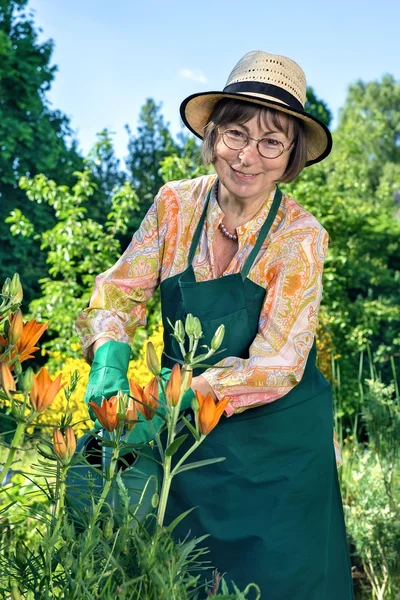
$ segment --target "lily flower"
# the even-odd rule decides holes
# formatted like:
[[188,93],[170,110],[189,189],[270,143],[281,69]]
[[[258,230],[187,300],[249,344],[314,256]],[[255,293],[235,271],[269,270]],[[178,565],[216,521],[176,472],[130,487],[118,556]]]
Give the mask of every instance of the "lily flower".
[[230,397],[226,397],[220,400],[217,404],[215,403],[211,393],[207,394],[207,396],[203,396],[197,389],[195,392],[199,405],[198,420],[199,431],[201,435],[206,435],[210,433],[218,423],[226,406],[230,400]]
[[76,449],[76,438],[73,430],[71,426],[67,426],[64,436],[58,428],[53,431],[53,446],[55,454],[61,459],[64,464],[68,464],[70,461]]
[[[147,420],[151,420],[155,414],[151,408],[157,411],[159,404],[158,382],[156,377],[153,377],[147,385],[143,388],[132,380],[129,379],[131,395],[135,400],[140,400],[137,404],[137,408]],[[140,404],[141,401],[144,404]]]
[[119,402],[117,396],[113,396],[109,399],[103,398],[100,406],[93,402],[88,403],[92,408],[98,420],[102,426],[110,432],[115,430],[119,423],[118,412],[118,408]]
[[165,392],[166,397],[168,404],[175,407],[178,403],[180,398],[182,381],[181,372],[179,364],[175,364],[172,369],[170,377]]
[[47,370],[44,366],[39,373],[33,377],[33,383],[30,392],[30,396],[31,404],[35,412],[40,413],[44,412],[53,401],[58,392],[66,385],[66,382],[61,383],[61,374],[53,381],[50,377]]
[[[20,363],[28,359],[33,358],[33,353],[40,349],[35,345],[44,332],[48,328],[48,323],[38,324],[35,320],[31,320],[23,325],[21,336],[19,338],[11,353],[11,358],[15,358],[18,354],[18,359]],[[0,336],[0,344],[5,347],[8,345],[8,340]]]

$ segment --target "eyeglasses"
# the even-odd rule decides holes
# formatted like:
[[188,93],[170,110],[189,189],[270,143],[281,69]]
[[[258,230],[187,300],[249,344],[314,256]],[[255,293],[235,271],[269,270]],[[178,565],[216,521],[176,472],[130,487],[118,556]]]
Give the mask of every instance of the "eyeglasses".
[[277,158],[290,149],[293,143],[293,140],[286,149],[282,142],[273,138],[263,138],[261,139],[253,138],[243,131],[235,129],[228,129],[223,131],[219,128],[217,128],[226,146],[233,150],[242,150],[249,144],[249,140],[253,140],[257,142],[257,147],[259,154],[265,158],[273,159]]

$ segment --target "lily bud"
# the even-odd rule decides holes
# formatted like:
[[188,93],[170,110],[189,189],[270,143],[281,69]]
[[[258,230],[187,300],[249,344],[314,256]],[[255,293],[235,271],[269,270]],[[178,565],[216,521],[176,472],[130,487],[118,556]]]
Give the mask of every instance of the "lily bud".
[[58,429],[53,430],[53,446],[55,454],[60,458],[64,465],[67,465],[70,461],[76,449],[76,439],[72,427],[68,426],[65,431],[65,435]]
[[190,388],[192,383],[193,373],[192,369],[187,368],[187,364],[182,367],[182,376],[186,375],[184,374],[188,374],[188,375],[185,388],[183,391],[185,392]]
[[185,341],[185,330],[183,324],[181,320],[178,320],[175,324],[175,326],[174,333],[178,342],[183,344]]
[[213,337],[211,341],[211,348],[213,351],[217,351],[221,345],[224,337],[225,330],[225,326],[223,324],[218,327],[218,328]]
[[175,407],[179,402],[180,397],[181,393],[181,372],[179,364],[175,364],[171,372],[170,378],[167,385],[165,393],[168,404]]
[[11,295],[10,294],[11,282],[10,278],[6,278],[6,279],[2,287],[2,295],[7,296]]
[[20,388],[22,392],[26,392],[29,393],[33,387],[34,375],[33,369],[30,366],[27,370],[18,377],[19,388]]
[[152,342],[148,342],[146,349],[146,360],[147,366],[150,372],[155,376],[159,375],[161,369],[157,354],[155,350],[154,346]]
[[10,346],[14,346],[18,341],[22,335],[23,327],[23,316],[21,310],[17,310],[12,317],[8,334],[8,341]]
[[22,374],[22,368],[21,363],[17,360],[14,364],[14,373],[18,376]]
[[199,402],[196,396],[192,399],[191,407],[194,412],[198,412],[200,407]]
[[194,317],[194,330],[193,334],[196,339],[200,339],[201,338],[203,334],[201,325],[200,320],[196,317]]
[[5,361],[0,361],[0,384],[8,397],[10,395],[10,391],[16,391],[16,388],[14,379],[9,366]]
[[113,534],[114,526],[114,520],[112,516],[111,515],[104,525],[104,531],[103,529],[104,535],[104,539],[108,540],[112,538]]
[[189,313],[186,317],[185,326],[186,333],[189,337],[194,335],[194,319],[193,315]]
[[13,299],[13,303],[18,303],[22,302],[23,296],[23,290],[18,273],[15,273],[12,279],[10,286],[10,295],[11,295]]

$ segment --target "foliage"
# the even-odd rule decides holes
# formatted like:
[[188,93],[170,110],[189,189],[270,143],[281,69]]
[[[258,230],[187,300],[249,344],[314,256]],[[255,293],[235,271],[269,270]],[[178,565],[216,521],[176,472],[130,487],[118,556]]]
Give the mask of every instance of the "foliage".
[[137,229],[153,201],[154,197],[163,183],[159,170],[161,163],[165,157],[176,155],[178,151],[177,146],[172,137],[161,113],[161,104],[157,105],[153,99],[147,99],[140,112],[136,135],[127,127],[130,138],[128,144],[128,156],[126,163],[130,178],[140,200],[140,209],[130,227],[132,231]]
[[[207,536],[177,542],[172,538],[176,521],[165,528],[163,522],[172,478],[181,471],[225,460],[218,457],[197,463],[183,464],[206,438],[205,427],[207,415],[195,409],[195,426],[187,425],[194,438],[193,446],[178,460],[173,457],[181,439],[177,434],[182,399],[190,384],[192,367],[218,350],[223,340],[223,326],[217,331],[206,353],[196,358],[197,345],[202,336],[200,322],[189,314],[186,325],[190,351],[180,341],[186,360],[185,369],[175,365],[168,383],[164,384],[160,374],[159,361],[152,347],[147,352],[156,387],[162,385],[163,394],[156,402],[157,408],[146,417],[152,423],[158,418],[167,435],[165,443],[154,428],[155,445],[159,451],[159,463],[163,473],[160,495],[152,492],[151,503],[142,516],[137,511],[141,506],[150,480],[144,485],[142,494],[128,487],[123,471],[128,467],[126,451],[140,454],[140,445],[125,442],[132,429],[149,425],[137,419],[139,405],[135,399],[119,392],[117,396],[103,400],[96,416],[108,430],[108,437],[92,434],[104,456],[110,452],[109,465],[102,467],[89,461],[89,455],[77,452],[70,402],[77,383],[77,375],[73,375],[69,386],[65,389],[66,407],[53,425],[52,443],[42,436],[28,434],[30,426],[40,427],[37,418],[52,403],[60,386],[59,381],[22,371],[23,351],[18,344],[23,338],[26,325],[18,308],[22,299],[22,289],[17,275],[12,280],[6,281],[2,289],[0,308],[1,317],[0,398],[9,401],[9,411],[18,423],[10,445],[0,436],[0,447],[3,467],[1,472],[0,507],[2,518],[0,526],[0,594],[7,598],[53,598],[113,600],[117,597],[138,600],[180,599],[197,600],[208,597],[245,600],[253,590],[259,599],[258,587],[251,583],[243,592],[235,588],[231,593],[224,581],[219,595],[220,576],[214,576],[209,594],[200,576],[206,568],[203,559],[206,549],[200,547]],[[18,467],[17,452],[24,448],[37,447],[36,462],[26,470]],[[174,328],[176,336],[183,326],[179,321]],[[82,483],[76,487],[83,466]],[[103,405],[108,405],[107,414],[102,413]],[[216,427],[220,412],[211,425]],[[224,408],[228,398],[219,403]],[[38,396],[43,400],[39,409]],[[137,477],[139,471],[129,473]]]
[[354,435],[347,438],[344,453],[344,466],[342,474],[342,490],[345,500],[345,510],[347,526],[356,553],[372,591],[372,598],[389,600],[396,598],[400,588],[400,418],[400,399],[394,360],[392,361],[394,381],[388,385],[382,383],[370,360],[370,379],[365,380],[364,385],[360,384],[362,421],[366,429],[368,443],[357,440],[357,427],[354,427]]
[[3,0],[0,5],[0,135],[2,142],[2,150],[0,156],[0,236],[3,241],[0,250],[0,278],[4,279],[18,269],[24,274],[28,301],[39,292],[36,281],[46,273],[44,256],[40,251],[38,241],[16,240],[10,235],[8,226],[4,225],[4,219],[11,210],[22,210],[33,224],[38,233],[54,224],[54,217],[50,208],[44,204],[35,208],[26,205],[26,197],[17,187],[19,178],[27,174],[31,176],[42,173],[55,178],[61,183],[69,182],[74,171],[81,167],[82,163],[74,143],[70,144],[71,132],[68,119],[59,111],[51,109],[46,95],[55,76],[56,68],[50,64],[53,47],[52,41],[39,42],[33,19],[24,12],[28,0]]
[[[57,219],[54,227],[41,234],[41,249],[47,251],[47,262],[49,266],[49,276],[40,280],[42,296],[31,303],[30,310],[41,320],[51,320],[51,329],[53,338],[43,345],[50,350],[60,352],[66,356],[77,356],[77,338],[74,327],[76,316],[87,305],[94,283],[95,276],[113,264],[121,253],[121,248],[116,236],[121,233],[126,233],[129,220],[138,203],[136,194],[128,181],[113,194],[107,220],[104,226],[87,216],[89,201],[95,190],[90,171],[86,170],[75,174],[77,180],[72,188],[58,185],[41,174],[32,179],[21,178],[21,188],[25,190],[30,201],[39,205],[44,203],[53,208]],[[21,229],[19,221],[20,215],[15,212],[8,218],[13,234]]]
[[327,104],[322,100],[317,97],[314,90],[311,86],[307,86],[305,110],[315,117],[321,121],[328,127],[330,126],[332,119],[332,114]]

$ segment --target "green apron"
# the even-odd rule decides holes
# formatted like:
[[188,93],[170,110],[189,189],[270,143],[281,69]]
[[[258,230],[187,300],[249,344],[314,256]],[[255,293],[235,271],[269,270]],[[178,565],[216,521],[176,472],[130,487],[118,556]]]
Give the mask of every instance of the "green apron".
[[[262,600],[353,600],[350,562],[333,443],[333,411],[330,385],[316,366],[315,342],[309,354],[302,380],[288,394],[276,401],[229,417],[224,416],[193,456],[195,461],[218,457],[227,457],[223,462],[182,473],[174,478],[167,508],[166,524],[191,507],[198,507],[183,520],[175,531],[179,539],[210,534],[205,543],[209,549],[210,568],[215,567],[242,590],[252,581],[260,587]],[[249,348],[257,333],[259,317],[266,291],[247,277],[274,220],[281,202],[281,191],[277,189],[272,206],[254,247],[240,273],[225,276],[210,281],[196,282],[192,264],[205,221],[210,191],[190,248],[187,270],[163,281],[161,285],[161,297],[164,331],[165,355],[181,359],[181,355],[167,319],[173,323],[190,312],[201,320],[205,343],[209,345],[213,334],[220,323],[225,325],[224,352],[214,357],[214,364],[226,356],[249,357]],[[192,442],[190,436],[180,448],[178,456],[182,456]],[[163,366],[171,367],[174,361],[164,355]]]

